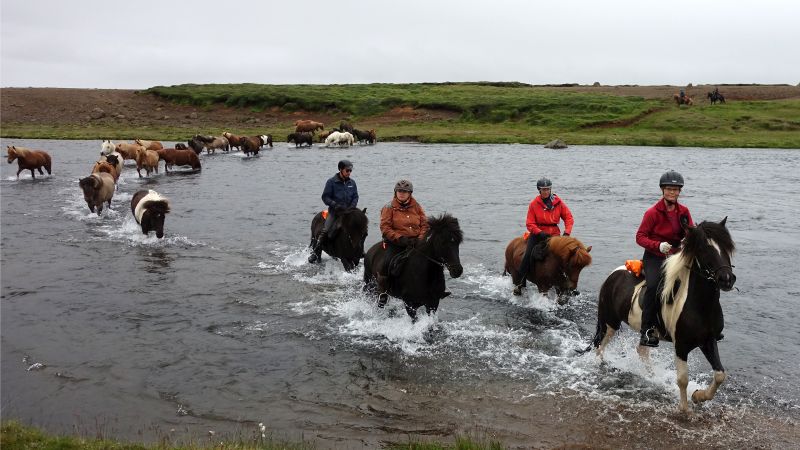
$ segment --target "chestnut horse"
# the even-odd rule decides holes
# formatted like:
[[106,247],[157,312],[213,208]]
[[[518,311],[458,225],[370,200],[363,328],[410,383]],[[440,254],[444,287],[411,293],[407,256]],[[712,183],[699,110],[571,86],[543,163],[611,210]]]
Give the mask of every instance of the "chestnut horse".
[[91,173],[100,173],[102,172],[110,174],[114,178],[115,184],[119,177],[119,173],[115,165],[108,161],[101,160],[96,162],[92,169]]
[[140,224],[143,234],[147,235],[151,231],[155,231],[158,239],[163,238],[164,234],[164,228],[165,215],[170,212],[170,207],[169,200],[153,190],[141,190],[135,193],[131,201],[131,210],[137,223]]
[[17,179],[19,179],[19,174],[24,170],[30,170],[33,180],[35,176],[34,170],[38,170],[41,175],[43,175],[42,167],[45,167],[49,176],[51,173],[51,158],[49,154],[40,150],[34,150],[22,147],[11,146],[7,146],[8,155],[7,162],[10,164],[16,159],[18,163]]
[[168,149],[156,150],[159,156],[159,160],[165,160],[165,172],[169,173],[169,167],[174,165],[183,166],[189,165],[195,171],[201,171],[201,166],[200,161],[196,153],[192,150],[177,150],[173,148],[166,148]]
[[[504,274],[511,274],[514,286],[521,284],[523,275],[526,279],[536,284],[540,293],[545,294],[553,287],[555,287],[559,305],[566,303],[568,297],[577,288],[580,272],[591,263],[592,259],[589,253],[592,247],[586,247],[576,238],[569,236],[554,236],[539,244],[543,246],[544,254],[542,260],[531,264],[531,268],[527,274],[519,274],[518,270],[526,249],[526,240],[522,237],[518,237],[510,241],[506,248]],[[531,257],[533,258],[537,252],[533,251]]]
[[241,137],[241,146],[242,150],[246,156],[254,155],[258,155],[260,149],[263,144],[262,136],[252,136],[248,137]]
[[161,142],[159,141],[150,141],[139,139],[135,139],[135,143],[142,146],[143,147],[148,150],[159,150],[164,148]]
[[[114,147],[116,152],[120,154],[123,160],[129,160],[136,161],[139,152],[145,149],[144,147],[138,144],[123,143],[119,143]],[[100,152],[103,154],[108,154],[106,146],[104,141],[103,150]]]
[[144,150],[139,152],[137,159],[137,172],[140,178],[142,178],[141,169],[144,168],[148,177],[149,177],[152,172],[158,173],[158,165],[160,160],[158,152],[153,150]]
[[226,131],[221,134],[228,140],[230,149],[236,148],[236,150],[241,150],[243,137],[242,136],[238,136]]
[[324,126],[323,123],[310,120],[299,120],[295,122],[296,127],[295,132],[314,132],[319,129],[320,130],[324,130]]
[[[688,354],[694,349],[699,347],[714,371],[711,384],[707,389],[695,391],[691,397],[695,404],[711,400],[726,377],[720,358],[717,345],[717,338],[723,330],[724,321],[719,292],[732,290],[736,279],[732,269],[731,260],[735,245],[726,226],[727,217],[719,223],[705,221],[694,227],[683,225],[686,234],[681,251],[667,258],[661,267],[664,277],[657,295],[660,301],[658,333],[660,338],[673,342],[679,392],[679,410],[688,411],[687,387],[688,383]],[[622,266],[611,273],[601,286],[599,295],[596,332],[592,344],[584,352],[594,347],[601,358],[604,349],[623,321],[638,332],[641,325],[641,295],[644,291],[644,277],[637,277]],[[646,361],[649,355],[649,348],[639,346],[639,353]]]

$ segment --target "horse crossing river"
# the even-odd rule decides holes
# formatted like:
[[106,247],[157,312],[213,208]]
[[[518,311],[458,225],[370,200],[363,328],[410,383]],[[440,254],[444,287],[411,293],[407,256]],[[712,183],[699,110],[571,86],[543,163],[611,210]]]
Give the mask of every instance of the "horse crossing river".
[[[550,446],[571,442],[627,448],[661,446],[779,447],[798,442],[800,400],[797,309],[800,298],[795,262],[800,236],[797,220],[800,155],[791,150],[579,147],[558,151],[523,145],[434,145],[387,143],[343,149],[297,148],[282,143],[254,158],[244,158],[241,152],[201,156],[203,171],[195,174],[160,174],[140,179],[131,165],[124,169],[110,208],[99,217],[87,209],[76,180],[88,174],[100,150],[100,141],[36,141],[3,138],[2,144],[45,149],[53,158],[53,175],[15,178],[16,165],[3,164],[0,174],[2,206],[2,415],[58,431],[79,430],[132,439],[153,439],[162,435],[254,434],[261,422],[279,438],[312,440],[324,447],[355,447],[416,438],[444,439],[455,434],[493,437],[513,447]],[[676,412],[678,394],[671,343],[652,352],[652,374],[641,364],[634,349],[639,337],[625,328],[607,348],[602,365],[591,353],[576,357],[594,335],[598,287],[614,268],[642,253],[633,238],[643,213],[659,196],[658,176],[669,168],[681,171],[687,180],[682,197],[697,221],[727,219],[737,250],[733,258],[739,291],[722,293],[726,337],[719,346],[728,377],[715,398],[687,415]],[[320,197],[326,179],[335,173],[338,159],[352,159],[361,201],[370,220],[367,248],[379,239],[378,213],[391,198],[395,179],[412,179],[416,197],[430,216],[447,212],[458,218],[465,237],[460,252],[464,275],[446,282],[451,295],[441,301],[438,314],[412,323],[397,298],[378,310],[362,292],[362,267],[349,273],[325,255],[322,266],[306,263],[311,220],[323,207]],[[593,263],[581,273],[579,294],[563,306],[530,290],[520,298],[512,296],[510,278],[502,276],[505,244],[523,232],[525,214],[539,177],[548,176],[577,219],[573,235],[592,248]],[[142,235],[129,209],[133,193],[152,188],[172,201],[163,239]],[[697,350],[689,360],[689,392],[709,384],[712,370]]]

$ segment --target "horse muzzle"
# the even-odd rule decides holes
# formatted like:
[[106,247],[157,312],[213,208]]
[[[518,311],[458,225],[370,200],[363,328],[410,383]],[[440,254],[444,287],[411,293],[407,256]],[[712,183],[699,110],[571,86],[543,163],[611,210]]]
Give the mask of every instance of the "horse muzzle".
[[720,273],[716,281],[720,289],[727,292],[732,290],[734,286],[736,280],[736,276],[730,271],[726,271]]
[[463,266],[460,264],[456,264],[454,265],[447,265],[448,270],[451,277],[454,278],[459,278],[463,273]]

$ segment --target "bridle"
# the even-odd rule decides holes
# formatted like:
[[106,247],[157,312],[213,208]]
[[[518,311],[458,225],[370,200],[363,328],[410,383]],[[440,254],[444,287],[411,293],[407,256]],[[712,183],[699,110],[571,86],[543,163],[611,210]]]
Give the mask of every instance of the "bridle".
[[735,266],[731,264],[724,264],[714,268],[703,267],[697,257],[694,257],[694,264],[691,265],[690,270],[706,280],[710,281],[718,288],[719,288],[716,276],[720,270],[728,268],[732,270]]

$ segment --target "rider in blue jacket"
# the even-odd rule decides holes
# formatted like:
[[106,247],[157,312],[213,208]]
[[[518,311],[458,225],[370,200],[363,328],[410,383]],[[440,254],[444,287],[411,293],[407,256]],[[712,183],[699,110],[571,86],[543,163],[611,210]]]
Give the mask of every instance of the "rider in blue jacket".
[[321,256],[322,246],[333,223],[334,223],[337,212],[344,209],[357,207],[359,197],[356,183],[350,176],[353,169],[353,164],[348,160],[341,160],[338,164],[339,172],[329,179],[327,181],[321,197],[323,202],[328,206],[328,215],[326,219],[322,230],[316,238],[313,244],[313,249],[312,253],[309,257],[308,261],[312,263],[320,260]]

